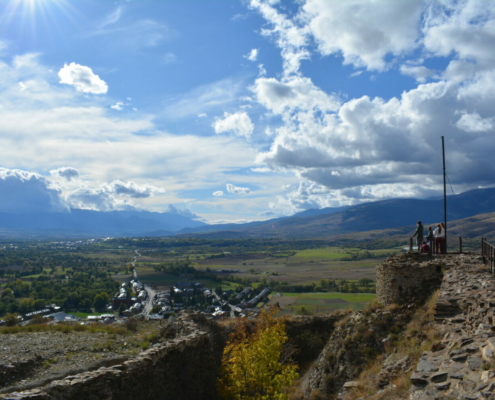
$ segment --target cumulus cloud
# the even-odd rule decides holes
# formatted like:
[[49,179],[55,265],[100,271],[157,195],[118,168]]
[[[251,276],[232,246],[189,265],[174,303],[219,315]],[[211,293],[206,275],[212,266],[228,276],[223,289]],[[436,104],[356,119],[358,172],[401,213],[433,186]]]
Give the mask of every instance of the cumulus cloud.
[[67,203],[74,209],[85,209],[108,212],[108,211],[125,210],[138,210],[137,206],[132,201],[126,200],[121,200],[117,199],[105,190],[101,188],[97,189],[88,187],[82,187],[73,191],[66,196]]
[[257,60],[259,50],[257,49],[252,49],[249,53],[243,56],[245,58],[249,60],[249,61],[253,61],[253,62]]
[[274,113],[281,114],[285,111],[292,111],[298,109],[302,109],[328,112],[337,110],[340,104],[338,98],[333,95],[329,95],[315,85],[309,78],[301,77],[291,77],[280,81],[274,78],[262,78],[257,79],[251,89],[255,93],[257,101]]
[[215,191],[213,194],[213,196],[218,197],[224,196],[224,192],[220,190],[221,191]]
[[[251,2],[270,25],[285,32],[270,31],[285,58],[289,48],[311,49],[307,37],[316,39],[317,46],[311,50],[322,55],[343,56],[343,62],[378,72],[397,67],[401,73],[414,77],[420,84],[396,98],[363,97],[343,101],[317,87],[297,69],[286,69],[281,78],[258,78],[252,87],[256,100],[272,115],[280,117],[282,123],[279,127],[270,129],[271,149],[259,153],[257,160],[261,165],[259,171],[266,167],[272,170],[293,172],[310,186],[296,191],[273,202],[274,206],[293,211],[311,207],[337,205],[396,196],[415,197],[433,195],[441,182],[440,153],[440,136],[445,135],[448,155],[447,168],[452,185],[462,188],[490,185],[495,168],[490,161],[495,148],[495,142],[490,139],[495,132],[495,113],[492,106],[495,96],[495,53],[488,49],[494,46],[495,3],[470,0],[461,2],[434,2],[406,1],[395,4],[355,0],[343,2],[330,2],[322,0],[306,0],[291,19],[277,11],[276,6],[260,0]],[[426,68],[426,60],[433,57],[443,57],[447,66],[444,71]],[[418,52],[425,58],[417,60]]]
[[62,198],[60,189],[51,184],[46,178],[36,173],[15,169],[0,168],[0,198],[0,212],[26,213],[49,212],[64,212],[69,210]]
[[120,111],[123,110],[124,103],[122,102],[118,102],[115,104],[110,106],[110,108]]
[[239,112],[232,114],[225,112],[224,115],[224,119],[217,119],[212,125],[216,133],[228,132],[232,132],[239,136],[249,138],[253,131],[254,126],[249,116],[246,112]]
[[432,76],[435,72],[423,66],[402,65],[400,68],[400,72],[405,75],[410,76],[414,78],[419,82],[425,82],[428,77]]
[[63,178],[67,181],[71,181],[80,177],[80,172],[76,168],[68,167],[60,167],[62,168],[55,169],[50,171],[50,174],[55,177],[59,177]]
[[166,190],[149,185],[139,185],[131,181],[125,182],[117,179],[108,184],[101,185],[104,192],[117,195],[123,195],[134,198],[147,198],[151,196],[155,193],[164,193]]
[[464,113],[461,117],[456,124],[457,127],[467,132],[482,132],[493,131],[495,117],[489,118],[481,118],[479,114],[475,113],[471,114]]
[[227,185],[226,183],[226,188],[227,192],[235,194],[246,194],[251,193],[251,190],[248,188],[242,187],[238,187],[232,184],[228,183]]
[[286,75],[297,74],[300,66],[301,61],[309,58],[310,54],[306,47],[308,40],[308,31],[307,27],[301,26],[297,19],[293,20],[277,10],[275,6],[275,2],[259,0],[251,0],[249,4],[251,8],[258,11],[270,25],[269,27],[261,30],[262,35],[273,38],[277,44],[281,49],[283,62],[284,74]]
[[406,0],[398,2],[360,0],[343,1],[307,0],[302,8],[302,17],[310,22],[307,26],[310,34],[316,40],[319,52],[324,55],[338,54],[343,56],[344,64],[352,64],[357,67],[365,67],[370,70],[383,70],[387,68],[385,57],[389,54],[397,56],[412,51],[417,45],[417,39],[420,27],[420,17],[424,7],[424,3],[416,0]]
[[77,91],[85,93],[100,94],[105,94],[108,90],[108,86],[98,75],[94,74],[91,68],[77,64],[73,62],[68,65],[65,63],[63,68],[61,68],[58,74],[60,78],[60,83],[67,84],[75,87]]

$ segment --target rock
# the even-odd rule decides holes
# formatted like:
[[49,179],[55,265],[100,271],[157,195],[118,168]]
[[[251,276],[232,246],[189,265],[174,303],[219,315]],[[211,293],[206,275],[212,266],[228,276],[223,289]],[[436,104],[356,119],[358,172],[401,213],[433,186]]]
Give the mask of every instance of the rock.
[[491,379],[495,377],[495,370],[490,370],[486,371],[482,371],[484,372],[481,374],[481,381],[486,383],[490,381]]
[[355,381],[349,381],[344,383],[343,388],[348,390],[350,389],[359,387],[359,382]]

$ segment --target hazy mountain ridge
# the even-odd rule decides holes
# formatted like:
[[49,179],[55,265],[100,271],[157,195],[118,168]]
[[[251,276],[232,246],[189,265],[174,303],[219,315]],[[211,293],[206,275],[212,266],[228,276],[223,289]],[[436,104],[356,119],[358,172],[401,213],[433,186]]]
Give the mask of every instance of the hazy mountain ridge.
[[103,212],[91,210],[72,209],[69,213],[28,213],[24,214],[0,213],[0,228],[13,229],[18,232],[23,230],[47,235],[62,234],[105,236],[142,236],[143,232],[156,230],[170,234],[186,227],[199,227],[207,224],[176,213],[161,213],[145,211],[117,211]]
[[[392,199],[361,204],[356,206],[348,207],[344,211],[307,216],[296,216],[266,221],[262,223],[238,225],[222,229],[222,225],[210,225],[205,230],[201,227],[189,230],[189,234],[201,234],[201,236],[209,236],[205,231],[215,232],[215,237],[222,237],[227,238],[235,231],[237,237],[244,235],[244,237],[284,237],[288,238],[301,237],[323,237],[360,232],[375,231],[379,235],[380,230],[387,230],[398,228],[400,233],[415,225],[417,220],[421,220],[426,223],[433,223],[443,221],[443,198],[435,199]],[[456,195],[448,196],[447,203],[448,220],[452,221],[472,217],[479,214],[495,212],[495,188],[488,189],[477,189]],[[182,230],[179,234],[185,234]]]
[[[46,236],[167,236],[178,235],[223,238],[274,238],[314,238],[373,231],[378,237],[381,231],[395,232],[400,235],[413,226],[418,219],[426,223],[443,221],[443,198],[435,199],[392,199],[366,203],[355,206],[314,210],[307,210],[289,217],[276,218],[266,221],[256,221],[244,224],[230,224],[208,225],[187,216],[172,212],[163,213],[144,211],[118,211],[104,212],[89,210],[73,209],[68,213],[32,213],[28,214],[0,213],[0,231],[8,231],[15,235],[20,234]],[[478,189],[447,197],[448,221],[460,220],[482,214],[495,212],[495,188]],[[452,229],[462,225],[467,232],[477,231],[481,236],[486,230],[493,231],[482,220],[474,218],[472,223],[465,221],[458,225],[452,224]],[[491,223],[491,216],[487,223]]]

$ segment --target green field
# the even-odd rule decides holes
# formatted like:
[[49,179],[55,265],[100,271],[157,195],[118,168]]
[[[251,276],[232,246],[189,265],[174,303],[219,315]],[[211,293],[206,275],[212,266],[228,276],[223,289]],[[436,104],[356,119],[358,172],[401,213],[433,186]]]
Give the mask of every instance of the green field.
[[296,313],[303,307],[312,314],[323,314],[331,312],[337,309],[348,309],[357,310],[364,309],[368,303],[376,298],[376,294],[349,293],[330,292],[326,293],[276,293],[271,296],[270,300],[270,304],[278,304],[281,308],[281,314],[292,314]]
[[299,251],[291,258],[296,259],[301,258],[305,260],[332,260],[339,259],[345,256],[349,256],[349,249],[344,250],[338,247],[328,247],[326,248],[314,249]]

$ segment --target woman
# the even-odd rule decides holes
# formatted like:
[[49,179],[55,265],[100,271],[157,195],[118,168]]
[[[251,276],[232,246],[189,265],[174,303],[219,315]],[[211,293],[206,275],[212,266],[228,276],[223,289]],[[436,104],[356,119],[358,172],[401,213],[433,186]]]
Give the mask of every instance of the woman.
[[429,227],[428,228],[428,233],[426,239],[427,239],[427,243],[429,246],[430,250],[430,254],[434,252],[434,233],[431,226]]
[[445,230],[443,229],[441,224],[438,224],[437,227],[433,233],[434,233],[435,241],[435,254],[443,254],[444,250],[444,246]]

